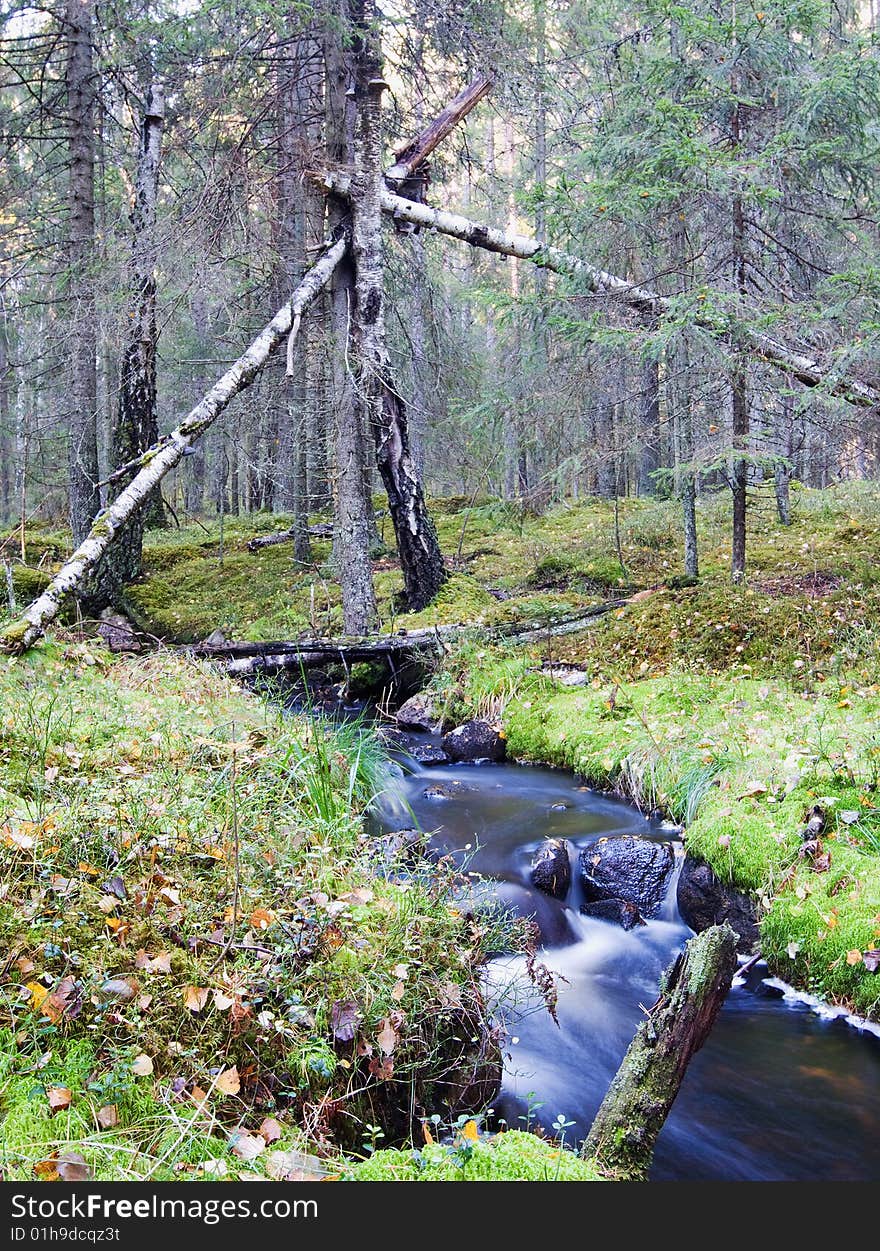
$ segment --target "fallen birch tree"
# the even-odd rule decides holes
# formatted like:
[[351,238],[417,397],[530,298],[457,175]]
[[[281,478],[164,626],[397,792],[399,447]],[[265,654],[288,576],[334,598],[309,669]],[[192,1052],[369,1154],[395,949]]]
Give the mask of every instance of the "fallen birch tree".
[[55,619],[66,596],[75,590],[95,567],[119,531],[144,503],[168,472],[176,466],[200,437],[216,420],[234,397],[247,387],[259,373],[274,350],[286,339],[293,325],[326,285],[346,250],[347,241],[342,237],[334,242],[302,280],[291,297],[245,351],[165,440],[132,463],[140,467],[134,478],[109,507],[98,515],[86,537],[44,590],[22,615],[0,634],[0,648],[15,653],[25,652],[42,636],[47,625]]
[[[563,250],[540,242],[532,237],[505,231],[445,210],[437,209],[394,193],[386,186],[382,191],[382,210],[394,219],[452,237],[487,251],[531,261],[543,268],[582,279],[593,294],[610,296],[647,317],[658,318],[674,311],[674,300],[645,287],[627,281]],[[794,351],[770,335],[744,327],[724,327],[714,318],[697,316],[692,323],[737,348],[759,358],[810,388],[822,388],[826,393],[859,407],[872,408],[880,406],[880,390],[845,375],[835,376],[834,369],[805,354]],[[326,173],[323,186],[339,195],[349,194],[350,178],[344,171]]]

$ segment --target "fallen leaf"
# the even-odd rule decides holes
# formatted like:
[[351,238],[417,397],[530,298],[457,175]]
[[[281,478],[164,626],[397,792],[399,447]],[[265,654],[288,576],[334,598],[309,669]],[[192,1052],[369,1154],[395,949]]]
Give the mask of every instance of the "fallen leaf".
[[880,967],[880,948],[863,952],[863,962],[865,967],[868,972],[875,973]]
[[275,923],[277,919],[277,915],[273,910],[259,907],[252,911],[249,920],[251,928],[258,930],[265,930]]
[[154,1073],[154,1068],[153,1061],[147,1054],[140,1054],[133,1062],[131,1068],[133,1073],[137,1076],[148,1076]]
[[72,1103],[72,1093],[70,1089],[65,1087],[51,1087],[47,1089],[46,1094],[49,1106],[53,1113],[66,1109]]
[[371,1075],[382,1081],[387,1081],[391,1080],[394,1070],[393,1061],[389,1056],[381,1060],[375,1057],[370,1060],[369,1067],[369,1071]]
[[201,1012],[206,1005],[210,992],[209,988],[201,988],[191,985],[184,987],[183,994],[184,1006],[190,1011],[194,1013]]
[[98,902],[98,908],[103,914],[108,914],[116,909],[119,905],[119,901],[113,897],[108,895],[103,895]]
[[786,951],[790,959],[795,959],[800,950],[800,943],[793,941],[787,945]]
[[101,1129],[107,1129],[114,1128],[118,1123],[118,1108],[116,1104],[105,1105],[98,1110],[96,1117],[98,1124]]
[[270,1117],[266,1117],[263,1121],[258,1130],[259,1134],[267,1144],[274,1142],[281,1138],[283,1133],[283,1128],[278,1121]]
[[134,998],[139,990],[139,984],[134,978],[126,977],[108,979],[101,985],[100,992],[102,999],[111,1000],[127,1001]]
[[376,1041],[384,1055],[389,1056],[392,1054],[399,1040],[399,1036],[388,1018],[385,1018],[376,1037]]
[[215,1009],[219,1011],[227,1011],[235,1002],[235,998],[226,994],[218,989],[213,990],[213,1001]]
[[117,875],[102,884],[101,889],[106,895],[114,896],[119,900],[124,902],[127,898],[127,891],[123,879]]
[[434,1139],[429,1128],[427,1121],[422,1121],[422,1129],[424,1141],[426,1145],[433,1145]]
[[838,814],[839,820],[849,825],[854,824],[859,821],[861,814],[856,810],[845,810]]
[[203,1161],[199,1166],[199,1171],[204,1173],[210,1176],[219,1177],[225,1176],[228,1171],[228,1164],[223,1158],[213,1158]]
[[233,1066],[223,1070],[216,1080],[215,1085],[215,1089],[223,1095],[235,1095],[239,1093],[240,1089],[240,1079],[237,1066]]
[[30,993],[31,1000],[31,1004],[34,1009],[39,1009],[49,994],[48,988],[35,981],[31,981],[26,984],[27,988]]
[[395,984],[390,993],[392,999],[396,1002],[400,1002],[405,994],[405,985],[403,981],[398,981]]
[[282,1151],[276,1150],[265,1155],[264,1165],[267,1175],[274,1180],[282,1181],[301,1181],[318,1180],[326,1176],[326,1170],[321,1160],[316,1157],[295,1151]]
[[741,799],[767,794],[767,786],[759,782],[755,782],[748,785],[746,789],[736,798]]
[[850,949],[846,955],[846,964],[852,966],[858,965],[863,963],[863,955],[861,951],[857,949]]
[[230,1137],[231,1151],[240,1159],[247,1161],[253,1160],[265,1150],[266,1142],[264,1138],[258,1134],[254,1135],[246,1132],[237,1132]]
[[92,1180],[92,1172],[82,1156],[75,1152],[67,1152],[58,1158],[57,1171],[61,1181],[72,1182]]
[[461,1136],[466,1140],[472,1142],[479,1142],[479,1134],[476,1121],[471,1119],[467,1121],[461,1130]]
[[826,872],[830,868],[832,859],[830,851],[825,851],[821,854],[816,856],[812,865],[812,871],[816,873]]
[[341,1042],[351,1042],[354,1038],[361,1016],[357,1004],[351,1000],[333,1002],[331,1010],[331,1027],[335,1038]]
[[53,1182],[59,1180],[58,1166],[58,1158],[56,1154],[50,1157],[35,1163],[32,1170],[39,1180],[46,1182]]

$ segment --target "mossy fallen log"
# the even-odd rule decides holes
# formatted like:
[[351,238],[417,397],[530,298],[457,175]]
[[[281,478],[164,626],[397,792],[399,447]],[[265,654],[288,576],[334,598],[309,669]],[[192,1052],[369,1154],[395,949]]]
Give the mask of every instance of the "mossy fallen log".
[[584,1146],[584,1153],[606,1173],[624,1180],[646,1180],[656,1141],[675,1100],[690,1061],[707,1038],[728,991],[736,966],[737,933],[727,924],[710,928],[691,940],[664,976],[659,997],[639,1028],[603,1100]]

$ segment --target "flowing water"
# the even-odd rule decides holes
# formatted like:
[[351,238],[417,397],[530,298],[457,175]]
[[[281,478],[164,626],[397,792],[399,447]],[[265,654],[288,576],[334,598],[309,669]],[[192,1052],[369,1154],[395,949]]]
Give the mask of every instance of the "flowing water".
[[[564,1131],[569,1144],[582,1139],[641,1018],[656,997],[660,974],[691,934],[676,911],[674,882],[658,917],[631,931],[580,915],[577,884],[562,904],[533,889],[528,874],[532,854],[546,837],[564,837],[578,849],[603,836],[629,834],[668,841],[673,835],[624,803],[581,786],[566,772],[534,767],[486,764],[415,769],[400,779],[397,801],[387,801],[378,819],[388,830],[416,824],[433,833],[432,844],[473,874],[476,894],[489,892],[522,915],[534,915],[543,935],[545,963],[559,975],[558,1027],[527,985],[521,958],[502,955],[489,966],[490,987],[509,1003],[504,1010],[510,1036],[503,1089],[494,1111],[514,1128],[535,1120],[550,1129],[559,1115],[571,1123]],[[783,996],[781,985],[767,985],[767,969],[759,965],[746,979],[738,978],[706,1046],[695,1058],[658,1143],[652,1176],[658,1179],[880,1180],[880,1039]]]

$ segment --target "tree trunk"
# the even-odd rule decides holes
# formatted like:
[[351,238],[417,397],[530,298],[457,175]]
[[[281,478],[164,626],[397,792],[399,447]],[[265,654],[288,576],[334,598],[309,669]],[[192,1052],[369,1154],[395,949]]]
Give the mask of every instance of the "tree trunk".
[[296,316],[300,316],[329,280],[346,249],[345,239],[339,239],[303,279],[289,301],[261,332],[246,351],[167,438],[139,458],[142,467],[113,503],[93,524],[89,533],[45,589],[18,621],[11,624],[0,636],[0,648],[14,652],[25,652],[44,632],[46,627],[56,616],[65,597],[76,590],[101,558],[120,529],[143,504],[169,471],[181,461],[188,450],[213,423],[234,397],[249,386],[259,374],[270,355],[288,335]]
[[688,1064],[707,1038],[727,994],[736,966],[736,933],[726,924],[709,928],[691,940],[664,976],[658,999],[639,1028],[598,1111],[582,1151],[602,1168],[620,1179],[646,1181],[655,1143],[681,1086]]
[[653,476],[660,467],[660,424],[659,361],[650,359],[643,367],[643,392],[639,417],[639,453],[637,477],[637,492],[640,497],[656,495],[656,484]]
[[[349,338],[355,300],[355,270],[349,251],[335,273],[331,294],[331,318],[334,341],[333,360],[333,411],[335,424],[335,473],[334,560],[339,576],[343,613],[344,632],[361,635],[370,631],[377,619],[370,558],[370,534],[371,508],[364,490],[364,452],[349,359]],[[350,55],[343,43],[343,32],[348,30],[348,0],[340,0],[338,29],[329,26],[325,44],[326,84],[326,141],[328,162],[333,166],[351,164],[354,147],[354,114],[349,90],[351,75]],[[346,199],[332,194],[328,198],[329,227],[335,238],[345,231],[351,210]]]
[[431,602],[447,577],[434,526],[427,512],[420,482],[410,452],[405,403],[391,380],[385,339],[381,201],[382,169],[381,95],[386,86],[381,76],[381,63],[373,0],[355,0],[352,5],[357,39],[355,53],[355,96],[358,110],[355,150],[355,179],[352,198],[352,248],[355,264],[355,301],[351,340],[356,386],[356,409],[361,427],[373,430],[377,464],[386,491],[403,574],[407,607],[417,611]]
[[100,506],[97,434],[97,315],[93,269],[96,261],[94,188],[95,148],[95,71],[93,61],[93,34],[94,0],[67,0],[64,17],[67,45],[66,80],[68,124],[68,183],[69,339],[70,379],[69,466],[69,517],[75,544],[84,539]]
[[[165,107],[162,88],[153,83],[148,89],[139,134],[138,158],[131,218],[133,241],[131,264],[131,310],[128,325],[128,338],[122,354],[118,400],[111,441],[111,463],[114,470],[131,462],[158,442],[156,399],[156,362],[157,340],[155,267],[158,259],[155,228],[161,141]],[[117,601],[122,587],[140,575],[144,528],[166,524],[161,492],[157,488],[120,530],[111,548],[94,572],[83,594],[93,612]]]

